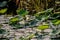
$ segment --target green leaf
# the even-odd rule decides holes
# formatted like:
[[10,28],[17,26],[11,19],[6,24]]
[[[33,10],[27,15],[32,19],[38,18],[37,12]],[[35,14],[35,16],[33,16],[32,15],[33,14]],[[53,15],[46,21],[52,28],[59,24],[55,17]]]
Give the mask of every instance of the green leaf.
[[21,9],[23,10],[16,11],[18,12],[18,15],[23,16],[27,15],[29,12],[25,10]]
[[11,26],[15,29],[19,29],[24,27],[19,24],[13,24]]
[[53,8],[48,8],[50,9],[44,10],[47,12],[52,12]]
[[3,9],[0,10],[0,14],[4,14],[7,10],[7,8]]
[[40,20],[43,18],[48,19],[49,17],[47,16],[51,15],[53,9],[51,8],[49,9],[48,9],[44,11],[39,12],[35,14],[36,18]]
[[6,33],[5,32],[5,30],[4,29],[0,29],[0,34]]
[[32,38],[36,35],[32,34],[28,36],[27,39],[30,38]]
[[12,24],[13,22],[13,24],[18,22],[19,20],[19,18],[17,17],[13,17],[15,18],[11,18],[9,24]]
[[47,9],[47,10],[36,13],[35,16],[39,15],[43,15],[48,14],[52,12],[53,8],[49,8],[51,9]]
[[52,23],[55,25],[59,25],[60,24],[60,20],[56,19],[51,21],[53,22]]
[[49,25],[47,24],[43,25],[41,25],[36,28],[40,30],[48,29],[49,27]]
[[4,25],[0,24],[0,28]]

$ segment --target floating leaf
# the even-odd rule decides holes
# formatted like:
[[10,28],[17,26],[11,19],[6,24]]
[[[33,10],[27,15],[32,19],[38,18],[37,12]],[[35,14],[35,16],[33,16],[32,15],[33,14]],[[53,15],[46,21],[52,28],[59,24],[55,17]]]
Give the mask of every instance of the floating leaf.
[[15,18],[11,18],[9,24],[12,24],[13,22],[13,24],[19,21],[19,18],[17,17],[13,17]]
[[60,20],[56,19],[57,20],[52,20],[52,23],[55,25],[59,25],[60,24]]
[[13,29],[18,29],[23,28],[23,25],[17,24],[12,24],[11,27],[12,25]]
[[36,26],[36,23],[39,21],[33,20],[29,22],[29,23],[31,27],[31,28]]
[[4,14],[7,10],[7,8],[3,9],[0,10],[0,14]]
[[36,35],[32,34],[28,36],[27,39],[30,38],[32,38]]
[[0,29],[0,34],[6,33],[5,32],[5,30],[4,29]]
[[29,12],[28,11],[21,9],[23,10],[19,10],[18,13],[20,16],[24,16],[28,14]]
[[48,29],[49,27],[49,25],[41,25],[37,27],[37,28],[41,30]]

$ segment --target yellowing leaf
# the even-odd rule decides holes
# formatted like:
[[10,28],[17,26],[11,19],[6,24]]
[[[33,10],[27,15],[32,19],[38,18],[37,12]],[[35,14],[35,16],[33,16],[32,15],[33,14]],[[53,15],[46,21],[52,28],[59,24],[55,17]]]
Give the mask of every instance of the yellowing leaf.
[[18,17],[17,17],[13,18],[11,18],[10,21],[10,23],[15,23],[20,20],[19,19]]
[[49,27],[49,25],[41,25],[37,27],[40,31],[41,30],[48,29]]
[[18,18],[13,18],[11,21],[13,22],[14,21],[18,21]]
[[3,14],[7,11],[7,8],[3,9],[2,10],[1,8],[0,13]]

